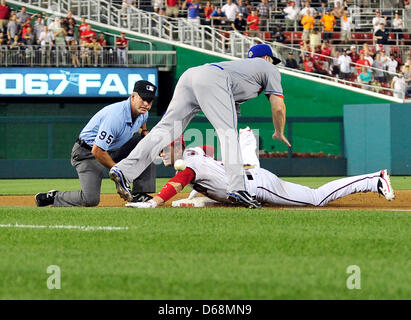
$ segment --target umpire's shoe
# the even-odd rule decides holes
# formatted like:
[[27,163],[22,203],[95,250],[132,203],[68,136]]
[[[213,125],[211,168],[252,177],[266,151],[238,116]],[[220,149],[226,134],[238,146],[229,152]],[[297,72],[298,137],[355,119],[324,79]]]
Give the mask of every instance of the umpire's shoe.
[[240,204],[248,208],[254,209],[255,208],[261,208],[262,206],[260,202],[259,202],[246,191],[232,191],[228,193],[227,194],[227,199],[236,204]]
[[54,201],[56,194],[59,191],[55,190],[51,190],[46,193],[38,193],[35,195],[35,199],[37,207],[42,207],[46,206],[51,205],[55,202]]
[[109,175],[110,179],[115,182],[116,186],[117,192],[120,196],[120,197],[129,202],[132,202],[133,198],[133,197],[130,190],[130,186],[123,174],[121,170],[114,166],[110,169]]
[[152,199],[153,197],[146,193],[135,193],[137,194],[132,194],[132,196],[133,198],[131,202],[146,202]]

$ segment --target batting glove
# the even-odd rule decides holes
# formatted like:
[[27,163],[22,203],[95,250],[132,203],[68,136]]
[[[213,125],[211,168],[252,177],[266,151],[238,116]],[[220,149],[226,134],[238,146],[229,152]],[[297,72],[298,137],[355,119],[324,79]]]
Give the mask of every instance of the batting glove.
[[150,208],[154,208],[158,206],[157,202],[152,199],[146,202],[130,202],[125,204],[126,207],[130,207],[143,209]]

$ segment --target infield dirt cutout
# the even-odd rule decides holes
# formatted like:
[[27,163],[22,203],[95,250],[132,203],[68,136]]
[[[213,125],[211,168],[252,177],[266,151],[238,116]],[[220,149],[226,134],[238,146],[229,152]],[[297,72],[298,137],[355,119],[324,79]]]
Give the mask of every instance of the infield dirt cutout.
[[[375,209],[384,209],[411,210],[411,190],[400,190],[395,192],[396,197],[394,201],[388,201],[382,196],[375,193],[360,193],[351,195],[337,200],[330,203],[324,207],[307,206],[311,208],[360,210]],[[36,206],[34,198],[34,195],[24,195],[20,196],[0,196],[0,206],[19,207],[32,207]],[[125,203],[117,194],[102,194],[99,207],[123,207]],[[171,207],[171,201],[182,199],[188,197],[189,193],[180,193],[166,203],[164,207]],[[279,208],[291,208],[289,207],[302,208],[295,206],[266,206],[264,207]]]

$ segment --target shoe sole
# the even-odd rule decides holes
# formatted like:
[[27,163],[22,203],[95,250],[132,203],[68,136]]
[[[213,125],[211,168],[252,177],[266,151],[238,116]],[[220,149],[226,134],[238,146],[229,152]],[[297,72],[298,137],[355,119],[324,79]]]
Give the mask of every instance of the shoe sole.
[[109,176],[111,180],[115,182],[117,191],[121,198],[129,202],[133,201],[132,200],[132,196],[130,192],[124,187],[123,188],[121,179],[122,180],[119,173],[115,171],[110,171]]
[[395,196],[394,191],[390,182],[390,177],[387,172],[387,170],[382,170],[381,173],[381,177],[380,177],[387,185],[391,191],[389,194],[385,195],[383,193],[383,196],[387,199],[385,200],[391,201],[395,199]]
[[260,208],[262,207],[260,203],[260,205],[254,204],[256,203],[251,203],[242,199],[239,195],[232,193],[228,193],[227,195],[227,199],[231,201],[232,203],[236,204],[240,204],[246,207],[246,208],[253,209]]

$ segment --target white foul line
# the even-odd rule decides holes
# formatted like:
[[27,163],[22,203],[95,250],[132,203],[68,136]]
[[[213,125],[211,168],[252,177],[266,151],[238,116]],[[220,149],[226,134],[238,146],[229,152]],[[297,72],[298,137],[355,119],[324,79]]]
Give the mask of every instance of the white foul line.
[[15,223],[17,224],[0,224],[0,228],[18,228],[39,229],[67,229],[85,231],[115,231],[128,230],[128,227],[124,227],[102,226],[86,226],[64,225],[31,225],[27,225],[21,224]]

